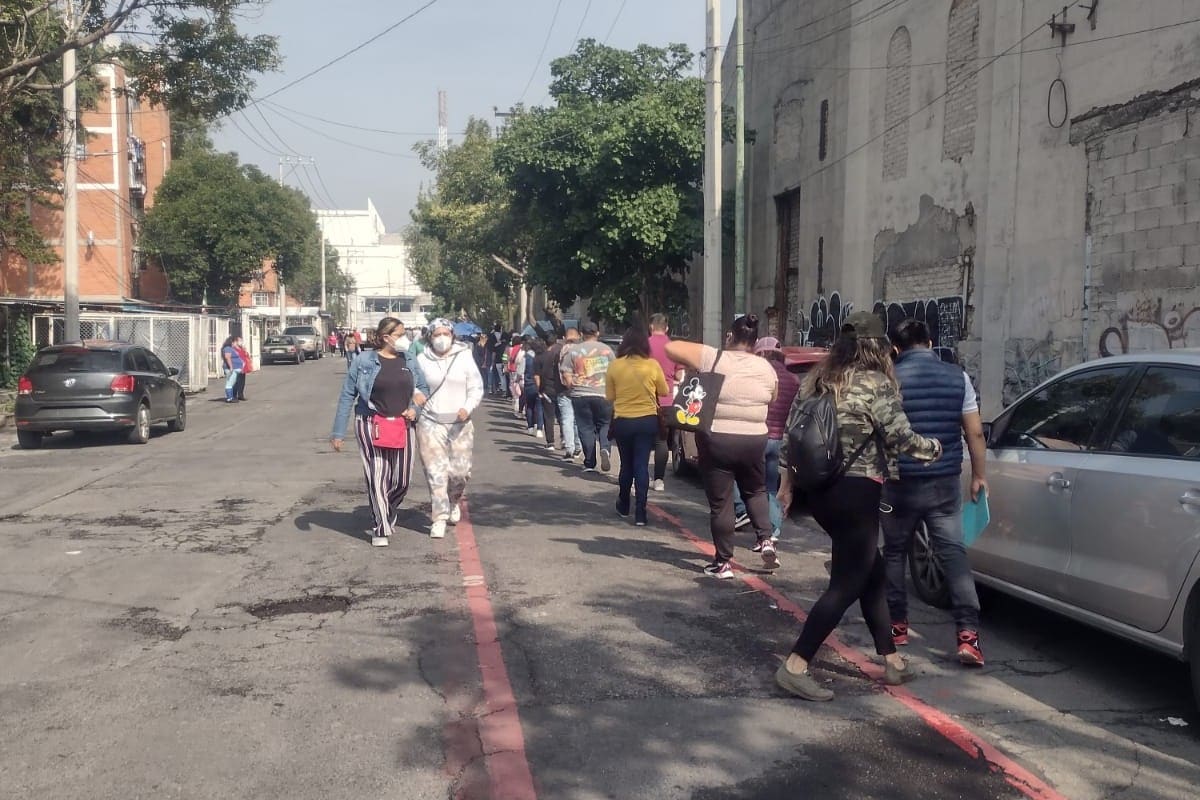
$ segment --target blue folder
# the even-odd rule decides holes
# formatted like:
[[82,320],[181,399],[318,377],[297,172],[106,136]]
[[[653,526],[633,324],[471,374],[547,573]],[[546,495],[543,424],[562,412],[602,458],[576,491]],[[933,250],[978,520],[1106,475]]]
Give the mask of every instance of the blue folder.
[[963,513],[963,528],[964,544],[970,548],[988,526],[990,519],[990,511],[987,498],[986,491],[981,491],[977,500],[969,500],[964,504]]

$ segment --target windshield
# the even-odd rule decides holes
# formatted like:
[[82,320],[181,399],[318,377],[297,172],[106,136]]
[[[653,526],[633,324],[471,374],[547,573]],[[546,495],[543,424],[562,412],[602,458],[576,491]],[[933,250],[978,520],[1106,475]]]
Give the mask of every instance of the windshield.
[[311,336],[316,334],[315,328],[310,327],[289,327],[283,332],[288,335],[306,335]]
[[273,336],[266,339],[266,344],[290,344],[294,341],[291,336]]

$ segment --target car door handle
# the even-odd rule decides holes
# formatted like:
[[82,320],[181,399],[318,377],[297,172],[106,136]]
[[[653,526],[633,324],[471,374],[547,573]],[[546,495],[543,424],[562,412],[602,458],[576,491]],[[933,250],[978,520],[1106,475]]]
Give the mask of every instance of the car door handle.
[[1179,503],[1187,510],[1200,513],[1200,491],[1194,490],[1189,490],[1182,495],[1179,499]]
[[1047,486],[1052,489],[1065,491],[1071,489],[1071,481],[1067,479],[1060,473],[1054,473],[1047,479]]

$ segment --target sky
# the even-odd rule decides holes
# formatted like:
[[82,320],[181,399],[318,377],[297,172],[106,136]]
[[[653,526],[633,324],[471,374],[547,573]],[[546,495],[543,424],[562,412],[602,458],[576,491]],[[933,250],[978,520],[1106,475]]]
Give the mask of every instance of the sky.
[[[434,4],[383,37],[327,69],[227,119],[213,137],[218,148],[237,152],[243,162],[256,164],[269,174],[278,176],[280,155],[316,160],[314,166],[284,165],[286,183],[307,191],[315,208],[364,209],[369,196],[391,232],[405,228],[421,185],[432,178],[412,152],[414,142],[436,138],[438,89],[447,91],[451,142],[472,115],[494,122],[493,107],[503,110],[524,99],[526,105],[547,104],[551,60],[570,52],[577,37],[597,39],[621,48],[682,42],[699,54],[705,39],[705,0],[435,0]],[[284,62],[279,72],[261,76],[254,97],[263,97],[366,41],[425,5],[429,0],[273,0],[241,22],[244,33],[276,35]],[[734,0],[724,0],[722,41],[729,37]],[[334,125],[314,118],[394,133],[376,133]]]

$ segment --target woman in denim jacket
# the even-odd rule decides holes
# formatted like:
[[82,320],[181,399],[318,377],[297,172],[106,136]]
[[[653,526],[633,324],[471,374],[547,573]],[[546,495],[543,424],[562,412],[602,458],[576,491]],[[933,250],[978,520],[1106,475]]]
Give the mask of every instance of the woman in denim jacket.
[[397,521],[397,513],[409,489],[415,445],[410,434],[407,444],[400,448],[380,446],[372,440],[373,418],[379,416],[391,418],[401,417],[411,423],[417,414],[413,401],[416,386],[425,385],[415,361],[408,358],[404,327],[400,320],[388,316],[381,321],[373,337],[374,349],[363,351],[350,363],[339,400],[331,437],[333,450],[340,452],[353,409],[355,435],[358,442],[373,516],[372,544],[377,547],[386,546]]

